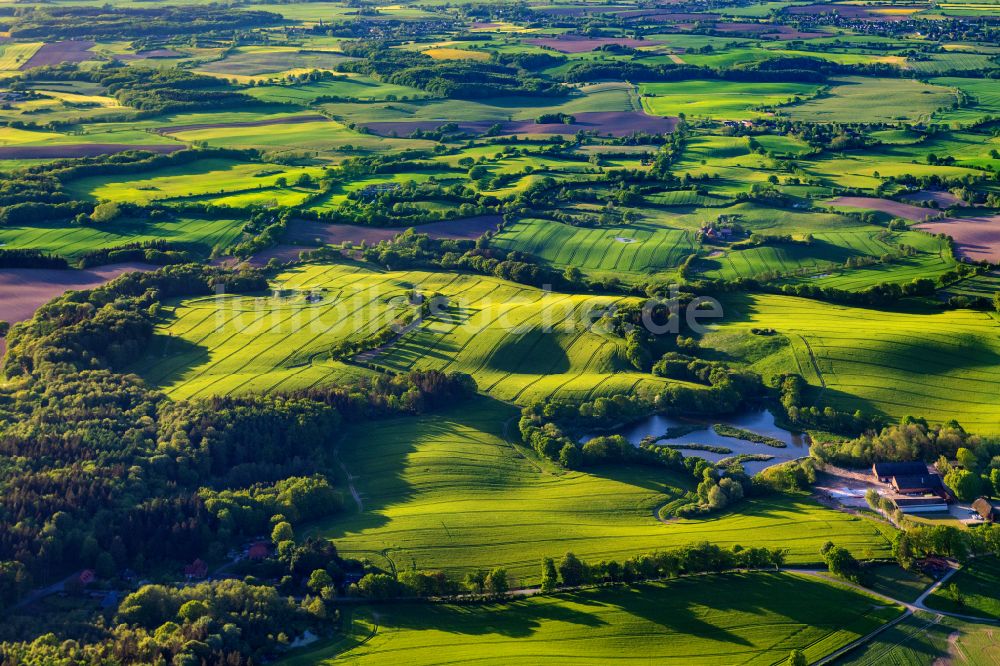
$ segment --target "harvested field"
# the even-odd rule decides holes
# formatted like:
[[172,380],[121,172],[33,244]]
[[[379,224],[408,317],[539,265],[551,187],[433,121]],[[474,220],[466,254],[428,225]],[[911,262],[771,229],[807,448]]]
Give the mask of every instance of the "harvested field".
[[586,14],[605,13],[615,13],[629,11],[620,5],[594,5],[590,6],[571,7],[561,6],[540,8],[539,11],[554,16],[582,16]]
[[956,254],[960,257],[976,261],[985,260],[992,262],[1000,262],[1000,215],[965,218],[951,218],[933,222],[923,223],[917,227],[933,234],[943,233],[952,237],[955,241]]
[[[317,239],[326,244],[338,244],[343,242],[356,243],[363,241],[369,244],[377,243],[383,240],[390,240],[405,230],[404,228],[362,227],[347,225],[311,222],[302,220],[294,220],[289,223],[285,238],[286,242],[311,244]],[[475,217],[430,223],[414,227],[416,232],[436,238],[475,240],[488,231],[495,231],[502,219],[500,215],[487,215]]]
[[105,283],[126,272],[155,270],[157,266],[141,263],[122,263],[85,270],[67,269],[69,270],[16,268],[0,269],[0,320],[13,323],[31,318],[36,309],[50,300],[69,290],[79,290],[91,288]]
[[937,211],[909,204],[886,199],[871,197],[857,197],[848,196],[831,199],[827,203],[827,205],[879,211],[897,217],[917,222],[921,222],[932,216],[937,214]]
[[185,54],[170,49],[162,48],[154,49],[136,52],[135,54],[122,54],[115,56],[120,60],[125,61],[147,59],[159,59],[180,58],[185,57]]
[[294,124],[314,122],[322,122],[328,120],[325,116],[318,114],[307,114],[302,115],[274,118],[270,118],[254,121],[248,121],[224,123],[207,123],[183,125],[177,125],[161,128],[157,131],[162,134],[171,134],[197,130],[264,126],[284,124]]
[[73,63],[81,62],[93,59],[96,55],[89,50],[96,44],[90,41],[64,41],[53,43],[45,44],[27,61],[20,67],[21,71],[36,67],[59,64],[68,62]]
[[[567,124],[561,123],[538,124],[531,120],[507,121],[498,123],[501,127],[501,134],[575,134],[580,131],[589,132],[596,132],[601,135],[624,136],[639,132],[655,134],[672,132],[676,128],[677,118],[653,116],[640,112],[583,112],[575,114],[576,122]],[[394,122],[373,122],[365,125],[370,131],[381,136],[408,136],[418,129],[425,131],[432,131],[443,125],[445,121],[396,121]],[[491,121],[457,121],[458,130],[466,133],[483,134],[495,124]]]
[[712,28],[715,32],[732,33],[762,33],[773,32],[776,28],[774,25],[761,23],[735,22],[729,23],[716,23]]
[[653,19],[666,22],[699,21],[705,21],[716,20],[721,18],[718,14],[708,13],[671,12],[660,10],[652,9],[650,10],[631,10],[618,13],[618,16],[628,19]]
[[[123,263],[86,270],[26,269],[13,268],[0,270],[0,320],[13,323],[30,319],[39,307],[67,291],[87,289],[101,285],[127,272],[154,270],[159,267],[142,263]],[[5,342],[0,336],[0,359],[5,352]]]
[[7,146],[0,147],[0,159],[47,159],[91,157],[101,155],[115,154],[130,151],[144,151],[160,153],[170,153],[187,148],[184,144],[171,145],[155,144],[142,145],[128,144],[71,144],[65,145]]
[[613,44],[634,48],[659,45],[663,42],[648,40],[641,40],[629,38],[590,38],[573,35],[565,35],[560,37],[524,39],[525,43],[537,46],[551,48],[560,52],[573,54],[592,51],[603,46]]
[[950,192],[937,190],[923,190],[904,196],[908,201],[919,202],[924,202],[931,201],[936,202],[939,207],[944,208],[955,205],[963,205],[963,201]]

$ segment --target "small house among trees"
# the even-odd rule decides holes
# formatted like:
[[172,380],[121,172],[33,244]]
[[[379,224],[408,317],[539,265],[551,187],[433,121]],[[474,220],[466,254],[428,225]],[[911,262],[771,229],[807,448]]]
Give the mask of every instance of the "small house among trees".
[[187,580],[200,580],[205,578],[208,573],[208,564],[203,560],[199,558],[194,560],[191,564],[185,566],[183,571],[184,575]]
[[973,502],[971,506],[985,521],[992,522],[1000,522],[1000,506],[996,505],[992,501],[985,497],[980,497]]

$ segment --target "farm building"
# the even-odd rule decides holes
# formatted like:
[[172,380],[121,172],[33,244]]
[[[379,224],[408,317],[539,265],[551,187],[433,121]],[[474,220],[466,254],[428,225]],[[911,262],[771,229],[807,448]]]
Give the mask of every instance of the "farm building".
[[892,477],[901,476],[922,476],[928,474],[928,469],[926,464],[922,462],[884,462],[880,463],[875,463],[872,468],[873,474],[880,483],[889,483]]
[[1000,505],[995,504],[986,497],[980,497],[973,502],[971,506],[985,521],[994,522],[1000,522]]
[[939,475],[930,473],[924,473],[923,475],[903,476],[894,476],[890,478],[890,484],[897,493],[904,495],[913,495],[934,494],[943,497],[947,497],[947,492],[944,487],[943,481]]
[[898,509],[905,514],[945,512],[949,510],[947,501],[937,496],[931,497],[897,497],[892,500]]

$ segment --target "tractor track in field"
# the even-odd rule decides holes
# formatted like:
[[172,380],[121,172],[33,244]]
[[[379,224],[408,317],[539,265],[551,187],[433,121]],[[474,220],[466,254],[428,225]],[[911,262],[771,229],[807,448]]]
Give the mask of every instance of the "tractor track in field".
[[798,336],[805,346],[814,370],[820,382],[822,389],[826,389],[827,385],[824,377],[820,369],[817,358],[811,346],[804,336],[797,334]]

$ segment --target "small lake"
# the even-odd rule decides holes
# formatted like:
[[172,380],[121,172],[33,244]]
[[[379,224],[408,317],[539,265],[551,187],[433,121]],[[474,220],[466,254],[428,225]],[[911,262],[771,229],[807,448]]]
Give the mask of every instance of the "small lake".
[[[637,447],[646,436],[659,437],[667,433],[669,429],[703,425],[704,428],[673,438],[657,441],[658,445],[672,445],[676,448],[685,444],[698,444],[724,447],[730,449],[733,453],[720,454],[707,451],[677,448],[686,457],[695,456],[713,462],[740,454],[764,454],[774,457],[769,461],[746,461],[742,463],[747,473],[753,475],[773,465],[807,456],[810,450],[803,435],[787,431],[776,424],[774,415],[768,410],[749,411],[733,416],[708,419],[683,419],[656,414],[615,431]],[[725,424],[779,440],[786,444],[785,449],[719,435],[711,428],[715,424]]]

